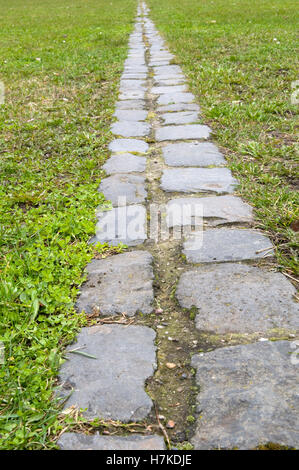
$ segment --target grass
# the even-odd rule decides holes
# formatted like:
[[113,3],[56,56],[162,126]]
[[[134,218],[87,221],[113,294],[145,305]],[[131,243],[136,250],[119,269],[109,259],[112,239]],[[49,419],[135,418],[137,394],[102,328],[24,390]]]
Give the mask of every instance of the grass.
[[299,274],[298,251],[299,200],[298,191],[298,153],[296,129],[298,122],[298,104],[291,104],[292,82],[298,79],[298,65],[295,52],[297,40],[298,9],[295,0],[195,0],[191,1],[148,0],[148,5],[151,9],[150,15],[177,58],[188,78],[191,90],[197,97],[202,109],[203,122],[210,124],[214,132],[213,139],[221,148],[234,174],[240,182],[239,192],[255,209],[256,226],[266,231],[275,244],[279,269],[294,277]]
[[[127,40],[133,26],[136,9],[136,0],[63,0],[11,0],[8,6],[6,1],[0,0],[0,79],[5,85],[5,103],[0,106],[0,173],[1,177],[0,198],[0,242],[1,248],[0,271],[0,337],[5,347],[5,364],[0,367],[0,449],[38,449],[55,447],[53,438],[65,425],[53,396],[55,381],[65,345],[73,339],[76,332],[85,320],[74,311],[74,303],[86,264],[94,256],[95,250],[87,244],[95,228],[95,207],[105,204],[104,197],[96,191],[102,175],[101,166],[108,155],[107,145],[111,137],[109,131],[120,75],[127,52]],[[109,248],[105,245],[99,245],[96,251],[104,255]]]

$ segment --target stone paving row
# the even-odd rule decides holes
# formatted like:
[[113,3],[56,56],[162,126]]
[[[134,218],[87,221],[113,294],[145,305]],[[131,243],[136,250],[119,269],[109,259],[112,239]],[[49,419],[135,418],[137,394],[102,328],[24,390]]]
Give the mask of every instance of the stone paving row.
[[69,393],[70,387],[74,387],[74,392],[68,400],[68,406],[77,405],[85,409],[84,416],[93,419],[98,417],[126,422],[133,421],[139,421],[146,417],[152,406],[152,401],[144,390],[144,381],[153,374],[156,367],[154,339],[156,333],[151,329],[146,327],[133,325],[128,327],[115,324],[83,328],[78,337],[75,348],[83,348],[86,344],[88,348],[88,353],[95,358],[88,361],[84,356],[73,355],[71,359],[65,363],[61,371],[61,378],[65,395]]
[[[200,109],[188,88],[180,66],[172,64],[173,57],[149,17],[146,5],[142,2],[138,7],[135,28],[129,40],[129,50],[120,84],[118,100],[111,129],[115,137],[109,146],[111,156],[104,166],[107,175],[98,188],[113,205],[110,211],[98,211],[96,233],[91,242],[106,242],[113,246],[122,241],[130,247],[129,251],[104,259],[93,260],[87,267],[88,276],[77,302],[77,309],[91,315],[110,316],[126,314],[134,319],[139,312],[146,316],[153,311],[154,299],[153,281],[154,274],[147,221],[149,214],[148,197],[153,184],[158,184],[166,208],[160,211],[166,227],[171,230],[194,226],[196,231],[187,232],[180,245],[186,260],[184,272],[179,276],[176,296],[181,309],[197,308],[194,329],[216,335],[239,335],[241,345],[221,347],[211,352],[192,355],[192,366],[197,371],[195,380],[199,388],[197,399],[196,430],[191,440],[195,449],[250,449],[269,442],[292,447],[299,447],[297,361],[292,354],[293,342],[288,340],[270,342],[271,334],[294,339],[298,329],[298,305],[294,299],[295,289],[285,276],[268,268],[264,262],[265,258],[273,258],[273,246],[267,236],[254,229],[252,208],[236,195],[237,181],[232,175],[221,152],[210,140],[212,130],[200,123]],[[150,414],[153,404],[145,389],[146,380],[153,375],[157,367],[156,360],[155,331],[148,326],[107,324],[82,329],[76,343],[68,348],[68,359],[62,367],[60,375],[62,396],[67,397],[65,408],[74,405],[83,409],[86,417],[119,420],[125,422],[144,420]],[[64,433],[58,442],[62,449],[165,449],[163,437],[157,435],[109,436]],[[145,163],[156,163],[160,171],[160,183],[154,183]],[[252,333],[261,340],[244,345],[244,338]],[[81,349],[93,357],[87,358],[70,352]],[[162,156],[163,162],[152,160],[158,151]]]

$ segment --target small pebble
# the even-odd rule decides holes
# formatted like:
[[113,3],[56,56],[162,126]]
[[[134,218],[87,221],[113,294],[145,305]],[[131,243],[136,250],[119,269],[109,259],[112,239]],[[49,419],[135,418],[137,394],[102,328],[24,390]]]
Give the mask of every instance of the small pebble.
[[172,363],[166,363],[166,367],[170,369],[174,369],[176,366],[176,364]]
[[167,428],[172,429],[174,428],[176,423],[172,420],[169,420],[167,424],[166,425]]

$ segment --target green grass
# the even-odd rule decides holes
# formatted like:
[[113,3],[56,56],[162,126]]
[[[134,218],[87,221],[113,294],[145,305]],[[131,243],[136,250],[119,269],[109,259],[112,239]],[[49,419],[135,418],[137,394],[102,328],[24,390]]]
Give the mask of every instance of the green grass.
[[279,268],[292,275],[298,275],[298,226],[299,212],[298,181],[298,146],[296,149],[296,126],[298,122],[298,105],[291,104],[292,82],[298,79],[298,64],[295,51],[297,42],[298,9],[295,0],[182,0],[178,1],[162,0],[148,0],[152,18],[186,73],[192,91],[197,97],[202,109],[203,122],[210,124],[214,132],[213,140],[221,147],[234,174],[240,181],[239,191],[243,198],[254,206],[257,226],[268,232],[276,247]]
[[[5,449],[31,449],[50,448],[54,446],[53,437],[65,425],[53,397],[53,390],[64,347],[73,337],[85,318],[74,312],[74,301],[83,277],[84,268],[95,252],[87,243],[95,228],[95,207],[104,204],[104,197],[96,191],[102,174],[101,167],[108,154],[107,145],[111,137],[109,131],[120,75],[127,52],[127,40],[133,26],[136,9],[136,0],[63,0],[10,0],[0,0],[0,79],[6,84],[5,104],[0,106],[0,226],[1,259],[0,264],[0,338],[5,344],[5,363],[0,369],[0,448]],[[100,252],[105,253],[107,246],[98,246]]]

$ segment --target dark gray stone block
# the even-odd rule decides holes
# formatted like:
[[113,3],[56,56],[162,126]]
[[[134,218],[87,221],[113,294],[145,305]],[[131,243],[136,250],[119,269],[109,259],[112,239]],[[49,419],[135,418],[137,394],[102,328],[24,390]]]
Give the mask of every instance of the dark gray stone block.
[[192,360],[192,366],[197,369],[196,382],[200,389],[197,400],[197,408],[199,415],[195,436],[191,440],[195,450],[228,449],[238,449],[243,450],[256,448],[257,446],[272,443],[295,448],[299,448],[299,435],[298,366],[292,364],[290,353],[294,351],[288,341],[280,341],[272,342],[268,341],[245,345],[222,348],[202,355],[195,355]]
[[147,143],[141,140],[131,139],[114,139],[109,145],[109,150],[116,153],[119,152],[127,152],[146,153],[149,147]]
[[59,447],[63,450],[165,450],[165,445],[162,437],[157,435],[150,435],[146,436],[142,435],[116,436],[102,436],[97,434],[93,435],[88,435],[73,433],[64,433],[60,438],[58,442]]
[[169,126],[165,126],[157,129],[156,134],[156,140],[159,141],[168,141],[166,140],[173,141],[179,140],[202,139],[207,139],[210,135],[211,131],[209,127],[205,125],[193,124],[186,124],[188,125]]
[[192,93],[184,92],[180,92],[174,93],[176,92],[172,92],[170,93],[166,93],[162,95],[159,96],[157,100],[158,105],[176,104],[183,103],[189,103],[193,102],[195,98],[193,94]]
[[87,266],[88,277],[87,281],[83,285],[76,306],[79,312],[83,310],[88,313],[92,313],[95,308],[102,315],[119,315],[124,313],[129,316],[133,316],[139,311],[145,314],[152,313],[152,304],[154,297],[152,285],[153,274],[152,265],[152,257],[147,251],[134,251],[116,255],[105,259],[93,260]]
[[116,111],[121,110],[142,110],[146,109],[146,104],[145,100],[139,100],[141,99],[137,100],[130,100],[118,101],[116,104]]
[[151,59],[148,64],[150,68],[151,67],[164,66],[169,65],[170,61],[167,59]]
[[202,232],[200,236],[194,234],[189,236],[185,242],[183,252],[186,256],[188,262],[197,263],[208,263],[257,259],[267,256],[273,256],[274,253],[269,238],[256,231],[243,229],[213,229]]
[[150,134],[150,126],[148,123],[136,121],[120,121],[112,124],[111,128],[111,132],[115,134],[115,135],[119,135],[125,137],[144,137]]
[[176,73],[180,74],[182,72],[181,68],[177,65],[165,65],[167,66],[154,67],[154,73],[156,73],[166,75]]
[[145,201],[147,194],[145,189],[144,178],[138,175],[122,174],[116,174],[103,179],[99,187],[98,191],[103,193],[106,199],[112,202],[112,206],[116,206],[132,204],[143,202]]
[[96,235],[92,238],[90,242],[95,244],[99,242],[103,243],[107,242],[110,246],[116,246],[121,243],[131,246],[135,246],[144,242],[147,237],[146,232],[147,228],[146,215],[146,210],[144,206],[138,204],[127,206],[114,208],[109,211],[99,211],[97,215],[98,219],[98,222],[96,226]]
[[124,68],[124,73],[135,73],[133,74],[139,73],[143,73],[148,74],[148,67],[145,65],[131,66],[133,65],[126,65]]
[[173,78],[169,79],[163,79],[163,78],[157,81],[155,81],[154,86],[172,86],[179,85],[183,83],[185,83],[185,79],[182,77],[180,77],[176,79]]
[[164,113],[166,112],[170,112],[189,111],[195,111],[199,112],[200,108],[199,107],[196,103],[180,103],[176,104],[172,104],[168,105],[158,106],[158,112]]
[[185,111],[181,112],[172,112],[160,115],[163,120],[165,125],[172,124],[189,124],[198,121],[198,113],[196,112],[188,111]]
[[130,110],[117,110],[114,114],[114,115],[118,120],[119,121],[145,121],[147,117],[148,113],[147,111],[146,111],[134,109]]
[[186,91],[186,85],[182,84],[184,85],[168,86],[156,86],[152,87],[151,92],[153,94],[161,95],[162,94],[171,94],[179,92],[183,92]]
[[83,415],[90,419],[99,418],[119,420],[125,422],[145,419],[151,409],[153,403],[144,390],[145,380],[152,375],[156,367],[155,347],[154,342],[156,333],[150,328],[141,326],[109,324],[83,328],[79,334],[76,342],[67,349],[80,351],[95,357],[91,358],[77,354],[67,354],[68,360],[62,365],[59,376],[61,387],[61,395],[67,395],[73,390],[72,394],[65,403],[65,409],[74,406],[85,409]]
[[[170,144],[162,148],[163,154],[166,164],[170,166],[195,166],[203,167],[215,165],[224,165],[226,162],[222,155],[214,144],[207,142],[199,142],[197,143],[189,142]],[[171,115],[176,113],[170,113]]]
[[120,99],[118,100],[133,100],[140,99],[144,100],[145,98],[145,90],[138,90],[140,89],[134,90],[128,89],[124,91],[121,91],[118,98]]
[[103,168],[108,175],[113,174],[121,173],[144,172],[146,167],[146,157],[137,156],[127,153],[123,153],[125,154],[112,155],[103,166]]
[[206,192],[227,193],[232,193],[237,182],[232,176],[230,170],[223,168],[208,168],[210,169],[202,168],[177,168],[173,169],[164,169],[161,181],[161,187],[164,191],[171,192],[183,192],[187,193]]
[[184,207],[189,206],[194,209],[197,205],[202,207],[203,219],[211,226],[216,226],[220,224],[243,223],[251,223],[253,220],[253,215],[251,206],[243,202],[239,197],[228,195],[224,196],[219,196],[196,198],[175,198],[168,202],[167,207],[167,223],[168,227],[187,225],[191,225],[194,213],[186,216]]
[[132,72],[124,72],[121,77],[121,79],[130,80],[141,79],[145,80],[147,77],[147,72],[136,72],[130,71]]
[[267,271],[259,268],[246,265],[231,263],[224,264],[208,265],[192,270],[183,274],[180,279],[177,291],[177,297],[181,306],[187,308],[195,306],[199,309],[199,313],[196,317],[196,327],[200,330],[212,331],[218,334],[233,333],[252,333],[257,332],[266,333],[273,328],[298,329],[299,325],[299,305],[294,301],[295,287],[280,273]]
[[173,54],[169,53],[167,50],[163,50],[157,51],[153,49],[150,48],[150,60],[162,61],[165,60],[171,60],[174,58]]
[[128,67],[133,67],[131,68],[142,66],[146,66],[144,57],[132,57],[127,59],[126,59],[124,64],[125,68]]
[[135,79],[136,80],[128,79],[122,79],[120,83],[120,91],[135,90],[145,90],[146,88],[145,80],[141,80]]

